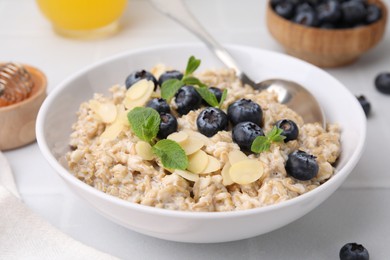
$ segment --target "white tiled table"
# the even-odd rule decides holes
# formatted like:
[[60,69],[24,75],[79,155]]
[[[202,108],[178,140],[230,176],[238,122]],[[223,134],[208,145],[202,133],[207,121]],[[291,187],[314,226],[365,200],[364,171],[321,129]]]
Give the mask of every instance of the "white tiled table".
[[[390,27],[384,40],[373,50],[349,67],[326,70],[342,82],[355,94],[363,94],[372,102],[372,114],[369,120],[366,150],[356,168],[341,188],[322,205],[296,222],[273,232],[247,240],[218,244],[185,244],[165,241],[145,236],[126,229],[107,220],[78,198],[72,194],[43,158],[36,143],[5,153],[11,164],[19,190],[24,201],[31,209],[64,232],[76,239],[100,250],[124,259],[337,259],[340,247],[347,242],[356,241],[366,245],[373,259],[389,259],[387,248],[390,242],[390,208],[388,204],[390,197],[390,97],[379,93],[374,89],[373,79],[381,71],[390,70]],[[109,56],[131,49],[161,44],[198,41],[195,37],[174,23],[158,14],[145,0],[130,0],[126,15],[122,18],[123,30],[118,34],[105,40],[83,41],[63,38],[53,33],[48,22],[41,16],[33,0],[0,0],[0,61],[16,61],[33,65],[44,71],[49,81],[48,92],[65,78],[85,66]],[[218,40],[224,43],[243,44],[278,51],[283,49],[270,37],[265,24],[265,0],[187,0],[188,5],[199,19]]]

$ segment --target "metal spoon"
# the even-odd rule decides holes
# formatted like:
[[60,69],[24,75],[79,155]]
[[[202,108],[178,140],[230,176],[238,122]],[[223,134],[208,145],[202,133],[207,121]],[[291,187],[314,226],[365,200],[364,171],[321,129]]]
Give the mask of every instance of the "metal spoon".
[[212,36],[208,34],[189,11],[182,0],[150,0],[153,6],[160,12],[179,23],[193,33],[203,41],[206,45],[227,67],[232,68],[236,71],[236,75],[240,78],[243,84],[247,84],[258,90],[274,91],[277,93],[279,102],[286,105],[298,113],[304,119],[305,123],[311,123],[318,122],[324,127],[326,126],[326,122],[323,110],[322,109],[312,94],[300,85],[294,82],[282,79],[271,79],[256,83],[247,76],[239,67],[233,58],[222,45],[215,40]]

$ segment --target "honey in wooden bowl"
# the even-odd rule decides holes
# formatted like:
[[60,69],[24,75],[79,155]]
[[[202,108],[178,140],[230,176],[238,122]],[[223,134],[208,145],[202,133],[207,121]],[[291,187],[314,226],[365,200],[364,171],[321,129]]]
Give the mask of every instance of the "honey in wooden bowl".
[[[12,93],[6,97],[2,94],[0,105],[0,150],[5,150],[17,148],[32,142],[35,140],[35,124],[38,111],[42,103],[46,96],[47,81],[45,75],[38,69],[28,65],[23,65],[24,69],[28,72],[31,82],[31,89],[27,90],[20,87],[16,92]],[[3,94],[8,90],[3,88],[2,90]],[[24,91],[26,93],[20,93]]]

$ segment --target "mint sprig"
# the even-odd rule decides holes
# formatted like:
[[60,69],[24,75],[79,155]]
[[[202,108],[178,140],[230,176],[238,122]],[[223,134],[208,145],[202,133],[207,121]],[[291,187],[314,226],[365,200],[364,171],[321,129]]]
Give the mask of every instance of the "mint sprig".
[[201,60],[199,59],[197,59],[193,56],[191,56],[188,61],[184,76],[186,76],[190,75],[200,66]]
[[196,89],[199,94],[210,106],[217,107],[221,107],[226,98],[227,90],[224,90],[220,103],[214,94],[209,89],[206,84],[202,83],[198,78],[191,76],[195,71],[201,64],[201,59],[196,59],[193,55],[188,60],[185,72],[181,80],[175,79],[171,79],[164,82],[161,87],[161,97],[169,102],[180,88],[185,85],[191,85],[198,86]]
[[167,101],[168,102],[169,102],[180,88],[185,84],[183,81],[176,79],[169,79],[164,82],[161,87],[161,97]]
[[188,165],[188,159],[183,149],[174,141],[165,139],[161,140],[156,143],[155,142],[158,133],[161,120],[159,115],[157,111],[151,108],[147,107],[137,107],[129,111],[127,115],[130,126],[135,135],[142,140],[147,142],[151,144],[153,153],[157,155],[161,160],[164,167],[170,169],[178,169],[185,170]]
[[172,140],[167,139],[163,139],[163,140],[158,141],[152,148],[153,153],[157,155],[161,160],[164,166],[165,167],[171,169],[176,169],[185,170],[188,166],[188,159],[186,155],[184,150],[181,148],[179,144]]
[[151,108],[147,107],[136,107],[127,114],[128,120],[132,129],[136,136],[142,140],[147,142],[152,143],[153,139],[156,137],[159,130],[160,120],[161,122],[160,116],[157,111]]
[[255,153],[260,153],[269,150],[272,143],[275,142],[279,142],[283,141],[286,137],[280,134],[284,131],[283,130],[275,126],[274,126],[270,132],[269,132],[264,136],[260,136],[256,137],[251,146],[251,151]]

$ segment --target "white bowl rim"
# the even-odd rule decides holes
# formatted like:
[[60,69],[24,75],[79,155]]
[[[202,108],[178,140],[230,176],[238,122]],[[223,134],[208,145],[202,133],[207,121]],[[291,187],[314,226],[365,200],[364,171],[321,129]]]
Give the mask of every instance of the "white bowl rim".
[[[338,170],[329,180],[312,190],[294,198],[271,205],[255,208],[243,210],[218,212],[200,212],[184,211],[164,209],[143,205],[123,200],[112,195],[102,192],[78,179],[62,166],[51,153],[43,134],[43,123],[48,109],[56,96],[71,82],[85,73],[104,64],[125,56],[129,56],[139,53],[153,51],[159,49],[196,48],[207,48],[203,44],[195,43],[177,43],[173,44],[162,44],[125,51],[98,61],[76,72],[64,80],[48,94],[39,111],[36,123],[36,132],[37,142],[42,154],[52,167],[60,176],[79,188],[110,203],[114,203],[118,206],[129,208],[146,213],[193,219],[233,218],[252,215],[275,210],[297,204],[301,201],[320,192],[341,178],[347,177],[356,165],[364,151],[366,135],[366,118],[362,109],[360,112],[360,125],[355,127],[362,129],[362,134],[359,138],[358,145],[354,151],[350,159],[343,168]],[[319,68],[307,62],[291,56],[282,53],[244,45],[230,44],[224,46],[229,50],[234,50],[262,52],[277,56],[280,56],[286,59],[293,59],[296,63],[301,63],[314,69],[324,71]],[[339,83],[339,85],[350,93],[348,89],[338,80],[328,73],[327,74]]]

